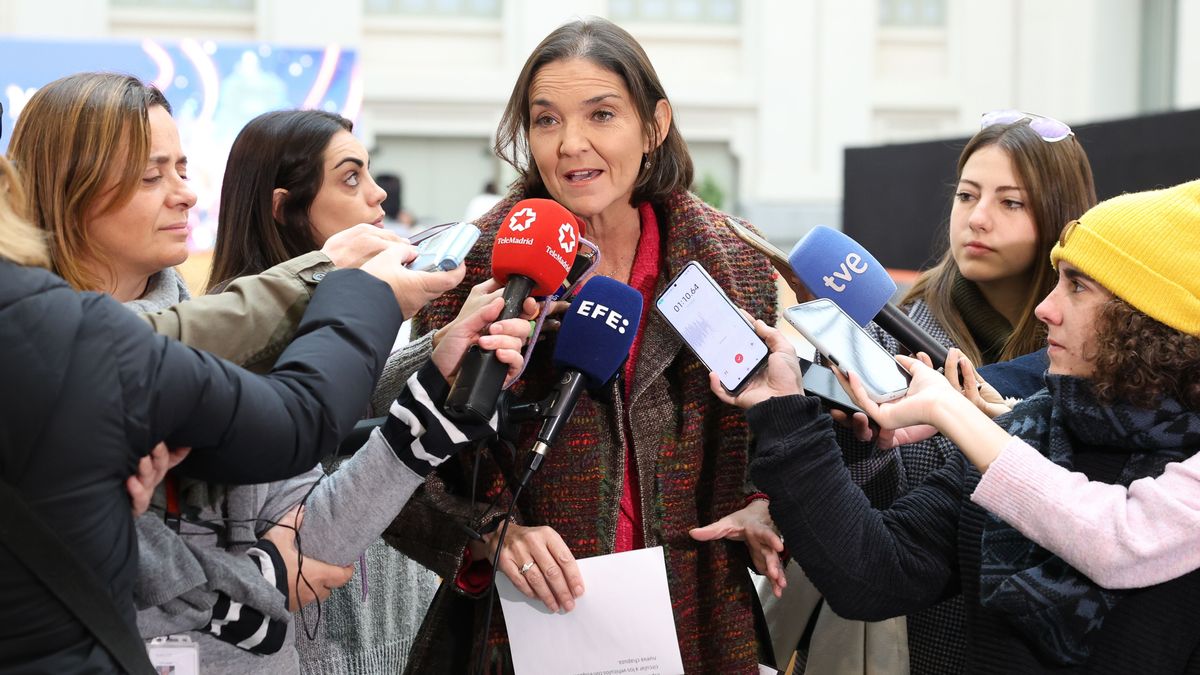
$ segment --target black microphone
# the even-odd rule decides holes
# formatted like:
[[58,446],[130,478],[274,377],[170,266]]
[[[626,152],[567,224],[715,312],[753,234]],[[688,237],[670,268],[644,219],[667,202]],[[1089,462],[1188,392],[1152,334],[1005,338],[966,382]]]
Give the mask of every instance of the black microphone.
[[561,374],[555,390],[551,395],[544,422],[532,449],[529,464],[520,484],[524,486],[538,468],[572,414],[583,390],[600,387],[613,378],[627,358],[640,323],[642,304],[642,295],[630,286],[606,277],[594,277],[582,288],[564,315],[555,346],[553,361]]
[[817,226],[798,242],[788,256],[794,272],[815,297],[830,299],[862,326],[873,320],[911,353],[926,352],[937,369],[943,369],[948,350],[907,316],[904,312],[889,302],[898,288],[878,260],[850,237],[841,232],[822,226]]
[[[547,295],[558,289],[565,279],[575,260],[580,232],[578,219],[558,203],[547,199],[525,199],[515,204],[499,228],[493,245],[492,262],[493,279],[505,284],[503,309],[498,320],[518,317],[524,300],[531,295]],[[445,416],[456,422],[487,423],[495,415],[497,401],[507,372],[507,366],[499,361],[492,352],[473,346],[464,357],[459,372],[444,405]]]

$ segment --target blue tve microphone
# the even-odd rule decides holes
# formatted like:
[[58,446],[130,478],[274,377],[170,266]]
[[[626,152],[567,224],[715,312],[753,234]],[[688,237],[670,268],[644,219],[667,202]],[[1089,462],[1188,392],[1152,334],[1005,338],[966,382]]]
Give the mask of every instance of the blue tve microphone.
[[948,350],[914,322],[902,311],[888,302],[898,288],[878,260],[857,242],[843,233],[824,226],[817,226],[798,242],[789,255],[790,267],[814,296],[831,300],[862,326],[873,320],[912,353],[923,352],[930,356],[935,368],[943,368]]
[[585,389],[600,387],[613,378],[627,358],[640,323],[643,301],[641,294],[629,286],[610,278],[597,276],[587,281],[565,313],[557,337],[553,360],[561,375],[531,454],[529,467],[521,481],[522,486],[544,460],[546,453],[573,412],[578,399]]

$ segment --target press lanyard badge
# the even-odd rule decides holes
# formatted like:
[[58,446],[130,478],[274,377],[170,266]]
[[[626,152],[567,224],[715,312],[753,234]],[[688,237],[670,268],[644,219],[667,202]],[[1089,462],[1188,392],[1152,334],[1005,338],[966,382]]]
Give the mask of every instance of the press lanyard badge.
[[154,638],[147,643],[147,651],[156,675],[200,675],[199,664],[198,645],[185,635],[173,635]]

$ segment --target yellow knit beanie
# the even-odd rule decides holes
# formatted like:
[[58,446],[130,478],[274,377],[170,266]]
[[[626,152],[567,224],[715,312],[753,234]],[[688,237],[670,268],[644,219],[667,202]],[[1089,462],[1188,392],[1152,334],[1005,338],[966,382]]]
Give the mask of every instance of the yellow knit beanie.
[[1098,204],[1064,230],[1063,239],[1051,250],[1051,263],[1056,266],[1061,259],[1067,261],[1145,314],[1186,334],[1200,335],[1200,179],[1166,189],[1121,195]]

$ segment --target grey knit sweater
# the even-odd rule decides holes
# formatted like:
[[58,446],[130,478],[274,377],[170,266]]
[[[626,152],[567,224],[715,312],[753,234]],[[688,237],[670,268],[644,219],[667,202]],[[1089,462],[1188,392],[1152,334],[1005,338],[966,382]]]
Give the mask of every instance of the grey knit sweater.
[[[304,555],[338,565],[352,564],[389,523],[423,479],[402,464],[385,444],[369,443],[329,477],[318,467],[300,477],[268,484],[235,487],[191,485],[181,491],[183,501],[194,509],[192,520],[225,524],[219,531],[191,523],[182,523],[179,535],[165,525],[161,511],[152,510],[137,520],[139,543],[139,581],[135,591],[139,628],[144,638],[184,632],[199,644],[202,673],[300,673],[300,658],[294,642],[295,626],[282,595],[245,553],[270,524],[299,502],[317,480],[321,480],[306,501],[305,521],[301,531]],[[256,655],[215,638],[207,632],[219,594],[258,610],[273,620],[288,623],[283,649],[272,655]],[[330,635],[315,645],[331,672],[394,672],[394,662],[352,652],[361,645]],[[393,355],[384,369],[388,376],[374,398],[392,401],[409,376],[430,354],[431,343],[427,336]],[[157,311],[188,298],[187,289],[170,268],[153,277],[145,295],[128,306],[139,311]],[[368,611],[358,616],[352,606],[335,618],[339,625],[357,627],[353,632],[378,634]],[[403,580],[381,577],[374,590],[376,595],[404,605],[407,593]],[[419,627],[418,621],[391,621],[389,629],[398,636],[390,642],[404,646]],[[161,488],[154,501],[161,506],[165,501]],[[420,617],[428,600],[417,599]],[[416,564],[406,560],[392,563],[392,567]],[[383,653],[399,650],[384,645]],[[325,610],[322,621],[330,620]]]
[[[365,552],[367,598],[363,600],[364,570],[358,565],[349,584],[334,590],[324,604],[319,625],[312,607],[296,615],[296,646],[299,652],[301,671],[307,675],[390,675],[403,672],[414,639],[440,583],[440,577],[376,537]],[[391,354],[372,399],[372,415],[384,416],[398,394],[398,387],[430,357],[433,331]],[[316,639],[309,639],[305,624]]]

